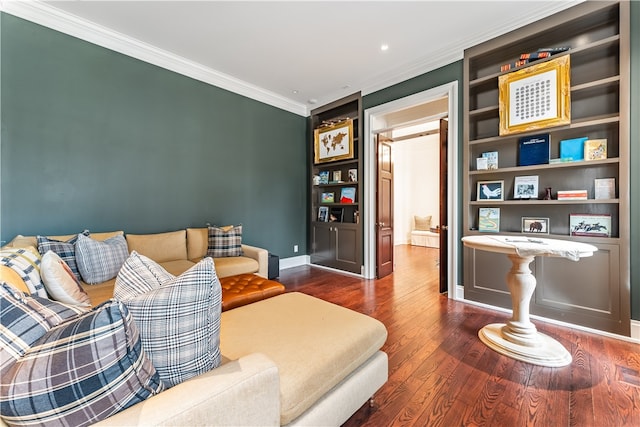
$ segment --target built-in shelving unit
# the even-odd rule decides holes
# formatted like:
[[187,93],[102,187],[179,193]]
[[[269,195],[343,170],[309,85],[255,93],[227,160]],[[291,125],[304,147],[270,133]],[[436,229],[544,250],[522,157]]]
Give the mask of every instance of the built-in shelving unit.
[[[464,94],[463,235],[479,234],[479,210],[483,207],[500,208],[499,234],[521,235],[523,217],[549,218],[548,237],[592,243],[600,249],[593,257],[576,263],[560,258],[537,259],[530,265],[539,282],[531,306],[531,312],[542,316],[624,335],[630,334],[629,220],[629,111],[630,107],[629,34],[629,2],[586,2],[465,51],[464,64]],[[540,48],[567,46],[570,57],[570,96],[571,124],[500,136],[499,87],[500,66],[518,59],[521,53],[533,52]],[[511,307],[504,276],[509,266],[505,256],[467,249],[463,254],[465,298],[503,307]],[[607,139],[607,158],[602,160],[567,162],[522,166],[518,165],[519,138],[542,133],[550,134],[550,159],[559,158],[559,141],[574,138]],[[570,214],[611,215],[610,237],[574,236],[570,228]],[[528,200],[514,199],[514,181],[517,176],[538,175],[540,193]],[[504,181],[504,201],[478,200],[477,189],[478,181]],[[558,190],[587,190],[588,200],[544,200],[545,190],[550,186],[553,197]],[[594,179],[615,178],[615,198],[595,199]],[[476,171],[476,158],[489,151],[498,152],[498,169]],[[512,69],[508,72],[555,59],[559,54]]]
[[[361,120],[362,110],[360,93],[357,93],[311,111],[310,156],[310,191],[311,199],[309,216],[310,220],[310,263],[360,274],[362,269],[363,250],[362,241],[361,203],[362,187],[362,162],[360,153],[362,153],[362,133]],[[343,120],[353,120],[353,157],[348,159],[315,164],[314,131],[329,123],[339,122]],[[341,193],[344,188],[355,188],[355,198],[353,203],[340,202]],[[318,178],[322,172],[329,174],[329,183],[316,183]],[[323,202],[322,193],[334,193],[334,202]],[[327,221],[322,221],[319,213],[320,207],[326,207],[328,212]],[[356,180],[349,180],[349,170],[356,170]],[[340,181],[333,181],[333,172],[339,172],[341,176]],[[331,212],[339,212],[333,217],[337,220],[332,220]]]

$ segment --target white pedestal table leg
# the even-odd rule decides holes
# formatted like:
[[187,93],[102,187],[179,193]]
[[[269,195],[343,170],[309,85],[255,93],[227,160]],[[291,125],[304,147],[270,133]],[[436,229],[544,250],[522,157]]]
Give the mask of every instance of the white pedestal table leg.
[[519,256],[515,254],[508,256],[512,262],[512,267],[506,278],[511,297],[513,314],[511,319],[506,324],[498,323],[485,326],[478,333],[480,339],[492,349],[504,355],[533,364],[550,367],[559,367],[569,365],[572,360],[570,353],[556,340],[546,335],[539,333],[533,323],[531,323],[529,313],[530,301],[536,286],[536,280],[529,268],[529,264],[534,260],[533,256]]

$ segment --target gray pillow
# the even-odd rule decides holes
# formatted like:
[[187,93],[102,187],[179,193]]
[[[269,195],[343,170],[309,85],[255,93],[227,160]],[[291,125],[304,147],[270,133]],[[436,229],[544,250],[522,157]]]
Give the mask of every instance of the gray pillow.
[[98,241],[86,236],[79,234],[76,244],[76,261],[83,281],[89,284],[95,284],[104,282],[114,278],[124,263],[128,256],[128,247],[124,236],[118,235],[103,241]]

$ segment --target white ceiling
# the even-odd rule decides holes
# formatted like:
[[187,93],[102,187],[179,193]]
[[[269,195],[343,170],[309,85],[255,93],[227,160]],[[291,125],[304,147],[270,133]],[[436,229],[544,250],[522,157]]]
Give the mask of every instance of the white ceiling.
[[[305,116],[309,110],[357,91],[367,94],[432,70],[462,58],[464,49],[569,7],[580,1],[309,1],[63,1],[23,2],[0,0],[4,11],[205,81]],[[384,52],[379,48],[385,42],[390,48]]]

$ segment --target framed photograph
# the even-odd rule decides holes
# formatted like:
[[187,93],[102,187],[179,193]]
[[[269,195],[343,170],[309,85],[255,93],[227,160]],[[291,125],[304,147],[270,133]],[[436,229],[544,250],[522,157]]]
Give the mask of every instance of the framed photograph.
[[545,234],[549,234],[549,218],[527,217],[522,217],[522,226],[521,233]]
[[334,203],[334,193],[332,192],[323,192],[321,195],[321,202],[324,203]]
[[356,168],[352,169],[349,169],[348,172],[348,181],[351,182],[357,182],[358,180],[358,169],[354,169]]
[[329,171],[321,171],[320,170],[319,175],[320,184],[328,184],[329,182]]
[[331,208],[329,216],[329,221],[332,222],[343,222],[344,208],[337,208],[333,207],[335,208]]
[[498,168],[498,152],[496,151],[492,151],[490,152],[486,152],[482,153],[482,158],[486,158],[487,160],[487,169],[490,170],[497,170]]
[[587,214],[570,214],[570,235],[575,236],[607,237],[611,237],[611,215]]
[[478,181],[477,186],[477,201],[503,201],[504,185],[504,180],[497,180],[495,181]]
[[500,226],[500,208],[492,208],[479,208],[479,213],[478,230],[481,232],[499,232]]
[[318,210],[318,221],[321,222],[327,222],[328,220],[328,207],[326,206],[320,206]]
[[315,129],[314,134],[315,162],[316,164],[329,162],[346,159],[350,159],[354,157],[353,140],[353,119],[345,119],[345,120]]
[[476,158],[476,170],[487,170],[489,169],[488,164],[488,159],[485,157],[479,157],[481,158]]
[[341,182],[341,171],[339,170],[335,170],[337,171],[333,171],[333,182]]
[[514,178],[514,199],[538,199],[538,175],[535,176],[518,176]]
[[594,181],[594,199],[615,199],[615,178],[595,178]]
[[570,55],[564,55],[554,59],[527,67],[523,69],[499,76],[499,108],[500,136],[563,125],[570,124]]

